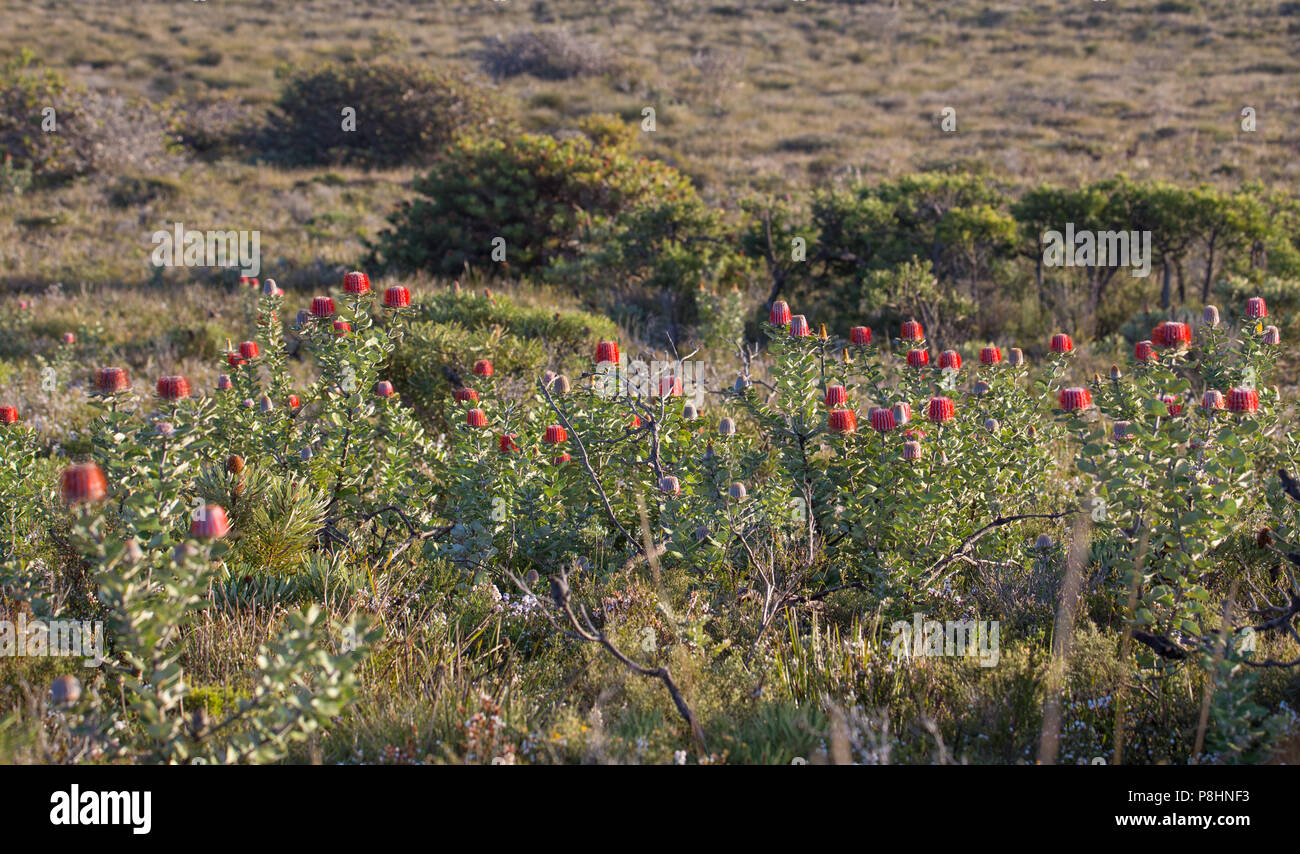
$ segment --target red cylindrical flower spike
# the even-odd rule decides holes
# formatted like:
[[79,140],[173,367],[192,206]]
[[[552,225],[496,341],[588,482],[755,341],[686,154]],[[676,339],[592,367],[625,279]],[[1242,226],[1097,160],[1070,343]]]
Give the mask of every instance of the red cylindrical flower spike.
[[310,312],[312,316],[319,318],[329,317],[335,315],[335,307],[333,299],[327,296],[318,296],[313,299],[311,306]]
[[683,384],[680,377],[665,376],[660,378],[659,386],[660,396],[681,396],[683,393]]
[[856,414],[853,410],[847,409],[837,409],[830,412],[828,418],[830,431],[836,433],[852,433],[856,432],[857,423]]
[[771,306],[769,319],[770,323],[776,326],[786,326],[791,323],[792,317],[790,309],[787,303],[782,300],[776,300]]
[[467,426],[475,428],[482,428],[487,426],[487,419],[484,410],[477,408],[467,410],[466,417],[466,422]]
[[911,463],[921,459],[922,453],[921,445],[919,441],[912,440],[904,442],[903,449],[903,458]]
[[569,462],[571,459],[570,455],[567,453],[562,453],[552,459],[552,465],[560,465]]
[[1203,395],[1202,402],[1202,408],[1208,410],[1221,410],[1225,408],[1225,399],[1223,394],[1216,390],[1211,389],[1206,391]]
[[1257,411],[1259,406],[1259,399],[1258,390],[1238,387],[1230,389],[1227,398],[1227,408],[1231,411],[1237,412],[1252,413]]
[[1165,322],[1158,325],[1153,332],[1153,341],[1158,346],[1168,348],[1175,348],[1183,346],[1190,342],[1191,335],[1189,325],[1179,322]]
[[790,335],[793,337],[805,337],[811,334],[809,325],[804,315],[794,315],[790,321]]
[[1062,333],[1057,333],[1052,338],[1050,344],[1051,351],[1057,353],[1067,353],[1073,350],[1074,346],[1071,338],[1068,334]]
[[64,469],[61,478],[61,497],[66,504],[92,503],[102,500],[107,494],[106,478],[98,465],[92,462],[73,465]]
[[1019,348],[1011,348],[1008,352],[1008,363],[1013,366],[1022,366],[1025,362],[1023,351]]
[[955,407],[954,403],[950,398],[944,397],[935,397],[930,399],[927,409],[927,416],[932,422],[941,423],[952,420],[955,416]]
[[343,282],[343,286],[345,293],[353,295],[359,295],[368,293],[371,289],[370,281],[366,273],[359,271],[352,271],[345,274]]
[[1247,315],[1252,318],[1263,318],[1269,316],[1264,298],[1260,297],[1251,297],[1247,303]]
[[945,369],[960,370],[962,363],[961,355],[956,350],[945,350],[940,353],[939,360],[939,367],[941,370]]
[[119,367],[106,367],[98,371],[96,375],[96,388],[101,394],[108,395],[116,394],[126,390],[130,387],[130,380],[126,371]]
[[250,340],[239,343],[239,355],[245,359],[254,359],[258,357],[260,352],[258,342]]
[[479,395],[475,389],[468,387],[464,387],[457,389],[454,393],[454,397],[458,402],[467,403],[475,402],[479,399]]
[[918,341],[923,340],[924,336],[922,325],[918,322],[914,320],[908,320],[902,324],[900,335],[900,339],[904,341]]
[[1138,341],[1134,348],[1135,359],[1140,362],[1148,362],[1152,361],[1158,356],[1151,340]]
[[1213,305],[1206,305],[1203,309],[1203,323],[1208,326],[1215,327],[1219,325],[1220,321],[1220,314],[1218,308]]
[[242,358],[237,350],[232,350],[227,352],[227,364],[233,367],[238,367],[246,364],[246,360]]
[[872,334],[870,328],[863,326],[854,326],[850,331],[850,339],[853,344],[862,346],[869,345],[872,339]]
[[630,422],[629,423],[629,427],[632,429],[640,428],[642,423],[639,415],[634,414]]
[[681,492],[680,483],[678,477],[667,475],[661,478],[660,483],[660,489],[664,494],[675,495]]
[[1274,325],[1270,325],[1263,328],[1261,340],[1265,345],[1276,345],[1280,344],[1280,331],[1278,327]]
[[288,397],[288,406],[292,409],[296,409],[300,407],[301,403],[298,395],[294,394],[290,394]]
[[522,450],[515,442],[516,434],[501,434],[498,439],[498,445],[500,453],[510,453],[512,450],[518,452]]
[[333,322],[333,327],[336,337],[343,337],[353,330],[350,322],[339,319]]
[[543,441],[547,444],[561,444],[567,441],[567,429],[561,425],[551,425],[546,428],[545,435]]
[[1165,404],[1169,417],[1178,416],[1183,410],[1183,405],[1180,399],[1171,394],[1166,394],[1161,397],[1161,401]]
[[614,341],[602,341],[597,344],[595,361],[598,363],[618,363],[620,359],[619,345]]
[[225,509],[218,504],[209,504],[197,511],[191,523],[191,536],[196,538],[213,539],[225,537],[229,531],[229,523]]
[[870,412],[872,429],[878,432],[883,433],[893,430],[897,426],[893,413],[890,409],[882,408],[875,408]]
[[217,387],[218,391],[227,391],[233,389],[233,382],[229,375],[225,374],[222,374],[218,376]]
[[173,401],[189,397],[190,393],[190,386],[187,379],[182,376],[165,376],[158,379],[156,388],[158,396],[164,400]]
[[928,350],[916,348],[908,351],[907,356],[907,362],[910,367],[917,368],[922,368],[928,365],[930,360]]
[[493,376],[494,370],[491,361],[486,359],[480,359],[475,362],[473,369],[475,375],[487,378]]
[[842,408],[847,401],[847,391],[845,387],[841,385],[832,385],[826,388],[825,399],[825,403],[828,408]]
[[997,346],[989,346],[981,349],[979,358],[981,364],[988,365],[999,364],[1002,360],[1002,354],[1000,350]]
[[384,306],[387,308],[404,308],[410,306],[410,292],[405,286],[392,286],[385,291],[384,300]]
[[395,392],[393,384],[389,381],[378,381],[374,387],[374,391],[377,396],[383,398],[387,398],[392,397]]
[[1062,389],[1059,395],[1060,408],[1069,412],[1085,409],[1092,405],[1092,394],[1087,388],[1077,387]]

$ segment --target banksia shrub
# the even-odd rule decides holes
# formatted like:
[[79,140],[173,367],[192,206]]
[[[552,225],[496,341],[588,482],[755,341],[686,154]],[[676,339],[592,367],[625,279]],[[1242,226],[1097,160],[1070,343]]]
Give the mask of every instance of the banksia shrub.
[[996,346],[990,346],[980,349],[979,360],[982,365],[994,365],[1000,363],[1003,357],[1000,349]]
[[454,395],[455,400],[462,403],[470,403],[478,401],[479,396],[476,390],[470,387],[463,387],[455,390]]
[[794,315],[791,319],[789,328],[791,337],[805,337],[811,334],[809,325],[804,315]]
[[1060,354],[1071,352],[1074,348],[1072,340],[1068,334],[1062,333],[1058,333],[1052,336],[1050,343],[1050,348],[1052,352]]
[[942,423],[952,420],[955,416],[955,408],[954,403],[950,398],[944,397],[935,397],[930,399],[927,409],[927,416],[931,422]]
[[896,421],[891,410],[884,408],[874,408],[870,414],[871,426],[874,431],[881,433],[892,431],[896,426]]
[[903,448],[903,459],[910,462],[920,460],[922,455],[922,449],[919,441],[909,440],[904,443]]
[[856,432],[857,423],[856,414],[853,410],[847,409],[837,409],[830,412],[828,416],[829,428],[831,432],[843,434]]
[[902,324],[900,332],[900,339],[904,341],[919,341],[924,339],[924,332],[921,324],[914,320],[908,320]]
[[410,306],[410,294],[409,289],[403,286],[392,286],[385,291],[383,303],[386,308],[394,309],[399,308],[405,308]]
[[1092,405],[1092,395],[1090,389],[1079,387],[1070,387],[1062,390],[1059,394],[1059,400],[1060,408],[1068,412],[1073,412],[1085,409]]
[[870,328],[863,326],[855,326],[850,331],[850,339],[853,344],[861,346],[865,346],[870,344],[872,339],[872,334]]
[[104,395],[113,395],[127,390],[130,386],[129,376],[125,370],[119,367],[107,367],[99,370],[96,375],[95,385],[98,392]]
[[1238,387],[1230,389],[1227,398],[1227,409],[1234,412],[1252,413],[1257,411],[1259,407],[1259,401],[1258,390]]
[[192,537],[203,539],[218,539],[226,536],[229,531],[229,523],[225,509],[221,506],[216,504],[208,504],[192,519],[190,532]]
[[370,281],[366,273],[359,271],[352,271],[345,274],[343,282],[343,288],[345,293],[352,295],[362,295],[370,292],[371,288]]
[[1151,340],[1144,340],[1136,343],[1134,353],[1136,361],[1145,363],[1152,361],[1156,358],[1157,354],[1155,349]]
[[1164,403],[1169,416],[1172,417],[1181,414],[1183,407],[1181,400],[1177,397],[1171,394],[1165,394],[1160,398],[1162,403]]
[[391,381],[377,381],[373,389],[376,396],[383,398],[388,398],[393,396],[394,392],[394,387]]
[[1176,322],[1165,322],[1158,325],[1153,331],[1153,341],[1158,346],[1168,348],[1175,348],[1184,346],[1190,342],[1191,338],[1190,329],[1186,323]]
[[792,320],[791,312],[787,303],[782,300],[776,300],[772,305],[770,310],[769,321],[772,325],[784,327],[790,324]]
[[567,431],[564,426],[554,424],[547,427],[543,441],[547,444],[561,444],[567,442]]
[[962,363],[961,355],[956,350],[945,350],[940,353],[938,365],[941,370],[951,369],[954,370],[960,370]]
[[494,372],[493,366],[490,360],[485,359],[481,359],[476,361],[473,367],[473,373],[478,376],[486,378],[492,377]]
[[1204,410],[1221,410],[1225,408],[1225,399],[1223,394],[1216,390],[1211,389],[1204,392],[1201,405]]
[[619,345],[614,341],[601,341],[597,343],[595,361],[598,363],[618,363],[620,359]]
[[660,479],[660,489],[664,494],[673,495],[680,494],[681,490],[679,479],[676,476],[666,475]]
[[97,502],[106,497],[107,485],[105,477],[98,465],[92,462],[77,464],[68,467],[62,472],[60,493],[65,504],[72,505]]
[[930,360],[928,350],[922,349],[910,349],[907,354],[907,363],[910,367],[919,369],[928,365]]
[[466,425],[472,428],[483,428],[487,426],[487,418],[484,410],[478,408],[474,408],[467,411],[466,416]]
[[1247,304],[1247,316],[1251,318],[1263,318],[1269,316],[1264,298],[1260,297],[1253,297],[1248,299]]
[[313,299],[310,310],[311,316],[318,318],[332,317],[335,313],[335,305],[333,299],[327,296],[318,296]]
[[182,376],[165,376],[158,379],[156,387],[157,394],[162,400],[174,401],[189,397],[191,392],[188,380]]
[[842,407],[847,401],[847,391],[845,387],[841,385],[832,385],[826,388],[825,399],[826,406],[832,409]]

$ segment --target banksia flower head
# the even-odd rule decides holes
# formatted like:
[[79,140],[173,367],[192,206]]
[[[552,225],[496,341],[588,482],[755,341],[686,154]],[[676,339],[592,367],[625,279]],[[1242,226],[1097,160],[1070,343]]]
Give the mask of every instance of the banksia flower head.
[[157,382],[156,389],[158,396],[164,400],[173,401],[179,400],[190,396],[190,386],[187,379],[182,376],[163,376]]
[[225,391],[233,389],[233,382],[230,376],[226,374],[219,375],[216,387],[218,391]]
[[930,360],[928,350],[919,348],[909,350],[907,354],[907,363],[910,367],[919,369],[928,365]]
[[1252,318],[1263,318],[1269,316],[1264,298],[1260,297],[1253,297],[1247,300],[1247,315]]
[[823,341],[825,341],[829,339],[825,324],[819,324],[819,329],[818,338]]
[[244,458],[236,454],[232,454],[226,458],[225,467],[227,473],[234,475],[240,474],[244,469],[246,464]]
[[1134,352],[1135,358],[1138,362],[1146,363],[1152,361],[1158,356],[1152,340],[1144,340],[1136,343]]
[[1092,405],[1092,395],[1090,389],[1079,387],[1070,387],[1062,390],[1059,395],[1060,408],[1068,412],[1073,412],[1086,409]]
[[883,408],[874,408],[870,414],[871,426],[873,430],[879,433],[883,433],[891,431],[897,426],[893,412],[889,409]]
[[683,419],[687,421],[692,421],[698,419],[698,413],[697,408],[692,404],[688,403],[683,406]]
[[264,415],[274,411],[276,408],[272,400],[269,396],[263,395],[259,402],[259,409]]
[[491,361],[485,359],[481,359],[476,361],[473,367],[473,372],[475,375],[487,378],[493,376],[494,370]]
[[287,402],[288,406],[292,409],[297,409],[302,405],[297,394],[289,394]]
[[976,395],[981,396],[987,394],[991,389],[989,383],[983,380],[978,380],[972,388],[972,392]]
[[370,281],[366,273],[359,271],[352,271],[345,274],[343,281],[343,288],[346,294],[359,295],[368,293],[371,289]]
[[50,689],[50,705],[59,708],[70,708],[78,702],[82,693],[82,687],[80,682],[74,675],[63,675],[56,678],[52,683]]
[[340,319],[336,319],[333,323],[333,327],[336,337],[343,337],[353,330],[350,322]]
[[409,289],[403,286],[392,286],[387,289],[384,294],[383,303],[386,308],[395,309],[409,307],[411,299]]
[[778,300],[772,303],[770,311],[769,321],[772,325],[785,327],[790,324],[792,320],[790,309],[787,303],[782,300]]
[[70,345],[74,344],[76,339],[74,334],[71,332],[65,332],[62,337],[64,344]]
[[1165,394],[1160,398],[1161,402],[1165,404],[1169,417],[1178,416],[1183,410],[1183,405],[1180,399],[1171,394]]
[[924,339],[924,332],[921,324],[914,320],[908,320],[902,324],[900,335],[900,339],[904,341],[919,341]]
[[997,346],[989,346],[981,349],[979,356],[980,363],[984,365],[993,365],[1002,362],[1002,354],[1000,350]]
[[912,411],[909,403],[903,402],[899,402],[894,404],[891,410],[897,425],[901,426],[910,422],[912,415]]
[[474,408],[467,411],[466,416],[466,425],[473,428],[482,428],[487,426],[487,419],[484,410],[478,408]]
[[1227,398],[1227,409],[1234,412],[1252,413],[1257,411],[1259,407],[1259,401],[1258,390],[1238,387],[1230,389]]
[[962,363],[962,359],[960,354],[954,350],[946,350],[940,353],[939,360],[939,368],[942,370],[950,369],[955,370],[960,370]]
[[72,465],[63,470],[61,477],[61,497],[65,504],[72,505],[97,502],[106,497],[107,485],[104,474],[97,464],[91,462]]
[[865,346],[870,344],[872,339],[872,334],[870,328],[863,326],[856,326],[851,328],[850,333],[850,339],[853,344],[861,346]]
[[931,422],[942,423],[952,420],[955,416],[955,408],[954,403],[950,398],[944,397],[934,397],[929,400],[927,411],[927,416]]
[[333,299],[327,296],[318,296],[313,299],[310,310],[311,316],[318,318],[329,317],[335,315],[335,307]]
[[1262,343],[1269,345],[1276,345],[1280,344],[1280,332],[1277,326],[1269,325],[1264,328],[1262,335]]
[[718,433],[722,436],[731,436],[735,434],[736,430],[736,426],[733,418],[729,417],[722,417],[719,422]]
[[847,391],[843,385],[832,385],[827,387],[825,395],[825,403],[828,408],[838,408],[843,406],[847,401]]
[[1215,327],[1220,324],[1220,314],[1218,308],[1213,305],[1206,305],[1203,310],[1203,323],[1208,326]]
[[228,365],[232,367],[238,367],[246,364],[246,360],[242,358],[237,350],[229,350],[226,355]]
[[1007,360],[1011,366],[1022,366],[1025,361],[1023,351],[1019,348],[1009,348]]
[[617,363],[620,361],[620,354],[618,342],[613,341],[602,341],[597,344],[595,361],[598,363],[606,363],[604,362]]
[[255,401],[251,398],[245,398],[241,403],[242,406],[247,409],[253,409],[255,405]]
[[1052,352],[1060,354],[1071,352],[1074,348],[1072,340],[1068,334],[1062,333],[1058,333],[1052,336],[1050,344],[1050,348]]
[[679,479],[675,476],[667,475],[660,478],[660,489],[664,494],[673,495],[680,494],[681,490]]
[[241,342],[238,349],[241,357],[249,360],[257,358],[260,353],[259,344],[255,341],[250,340]]
[[215,539],[225,537],[229,531],[229,523],[225,509],[218,504],[208,504],[197,513],[197,518],[192,519],[191,526],[191,536],[196,538]]
[[903,459],[909,461],[916,461],[921,459],[922,453],[921,445],[919,441],[912,440],[904,442],[903,449]]
[[571,390],[571,383],[569,379],[566,375],[558,375],[555,379],[552,387],[555,392],[559,394],[568,394]]
[[551,461],[553,465],[559,465],[567,463],[571,460],[571,456],[566,451],[556,456]]
[[567,429],[561,425],[554,424],[547,427],[543,441],[547,444],[564,444],[567,440]]
[[830,412],[828,418],[830,431],[836,433],[852,433],[856,432],[857,423],[856,414],[853,410],[847,409],[837,409]]
[[498,438],[498,447],[500,453],[507,454],[513,451],[517,452],[521,452],[521,448],[515,443],[516,434],[501,434]]
[[107,367],[101,369],[97,372],[95,382],[97,391],[104,395],[113,395],[127,390],[130,386],[130,380],[126,371],[119,367]]
[[1223,394],[1216,390],[1210,390],[1206,391],[1203,395],[1202,402],[1202,408],[1208,410],[1221,410],[1225,408],[1225,400]]
[[1052,538],[1048,534],[1044,533],[1039,535],[1034,546],[1038,549],[1046,551],[1051,549],[1054,545]]
[[983,423],[985,430],[991,433],[996,433],[1000,428],[1000,423],[997,419],[989,417]]
[[659,390],[660,396],[681,396],[683,392],[683,384],[681,378],[670,376],[665,376],[660,378],[659,385]]
[[296,319],[296,326],[300,328],[304,326],[308,323],[312,316],[309,310],[305,309],[301,309],[297,312]]
[[390,381],[376,381],[374,388],[375,395],[382,398],[391,398],[395,393],[393,385]]
[[463,387],[455,390],[454,395],[455,400],[462,403],[470,403],[478,401],[479,395],[475,389],[468,387]]
[[791,319],[789,328],[791,337],[805,337],[811,334],[809,325],[804,315],[794,315]]
[[155,429],[157,433],[165,438],[172,436],[175,431],[175,427],[171,422],[163,421],[155,422]]
[[1158,325],[1153,331],[1153,341],[1157,346],[1169,348],[1177,348],[1187,345],[1191,339],[1190,329],[1186,323],[1176,322],[1165,322]]
[[1115,442],[1122,442],[1131,440],[1135,437],[1132,431],[1132,422],[1124,420],[1114,422],[1112,429],[1112,436]]
[[263,282],[262,291],[265,296],[283,296],[283,292],[277,285],[274,279],[269,278]]
[[1123,376],[1120,368],[1116,365],[1112,365],[1110,371],[1110,379],[1113,381],[1118,382]]
[[739,482],[733,482],[730,486],[728,491],[730,498],[736,501],[742,501],[746,499],[747,495],[747,490],[744,484]]

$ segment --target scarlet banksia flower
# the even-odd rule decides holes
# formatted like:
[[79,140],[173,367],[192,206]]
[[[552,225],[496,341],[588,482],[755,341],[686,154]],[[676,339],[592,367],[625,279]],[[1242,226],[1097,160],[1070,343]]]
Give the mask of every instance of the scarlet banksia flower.
[[744,484],[739,482],[733,482],[729,488],[729,497],[736,501],[743,501],[747,496],[747,490]]
[[543,441],[547,444],[561,444],[567,441],[567,429],[561,425],[553,425],[547,426]]
[[953,419],[955,415],[955,408],[954,403],[950,398],[944,397],[935,397],[930,399],[927,410],[927,416],[932,422],[941,423],[949,421]]
[[856,326],[851,328],[850,333],[850,339],[853,344],[863,346],[870,344],[872,339],[872,334],[870,328],[863,326]]
[[552,458],[552,464],[559,465],[569,462],[571,459],[570,455],[566,452]]
[[310,314],[314,317],[321,318],[333,316],[335,313],[335,307],[333,299],[327,296],[319,296],[314,298],[311,305]]
[[683,384],[681,378],[677,377],[666,376],[660,378],[659,386],[660,396],[681,396],[683,392]]
[[501,434],[498,439],[498,445],[500,453],[506,454],[512,451],[521,452],[520,447],[515,443],[516,434]]
[[1238,387],[1230,389],[1227,398],[1227,407],[1230,411],[1251,413],[1257,411],[1259,406],[1258,390]]
[[259,344],[255,341],[250,340],[239,343],[239,352],[242,357],[246,359],[254,359],[258,357],[260,353]]
[[782,300],[777,300],[771,305],[769,320],[771,324],[778,326],[786,326],[791,323],[792,318],[790,309],[787,303]]
[[263,395],[259,401],[259,410],[265,414],[269,413],[275,410],[275,406],[272,400],[269,396]]
[[238,367],[246,364],[246,360],[240,356],[239,352],[235,350],[231,350],[226,353],[228,365],[234,367]]
[[906,441],[903,446],[903,459],[909,461],[916,461],[920,459],[922,455],[921,444],[917,441]]
[[571,389],[571,383],[568,377],[564,375],[560,375],[555,378],[553,389],[557,394],[568,394]]
[[189,397],[190,393],[190,386],[187,379],[182,376],[166,376],[160,378],[157,382],[156,390],[159,397],[165,400],[174,401]]
[[1072,412],[1088,408],[1092,405],[1092,395],[1090,389],[1079,387],[1064,388],[1059,395],[1060,408],[1068,412]]
[[1162,403],[1164,403],[1169,416],[1177,416],[1183,411],[1183,405],[1179,399],[1171,394],[1165,394],[1160,398]]
[[667,475],[660,478],[660,489],[664,494],[675,495],[681,492],[680,483],[678,477]]
[[832,385],[826,388],[825,399],[826,406],[833,408],[842,407],[847,401],[847,391],[843,385]]
[[907,363],[910,367],[917,368],[922,368],[929,364],[930,359],[928,350],[918,348],[909,350],[907,354]]
[[736,428],[734,420],[730,417],[722,417],[719,422],[718,433],[723,436],[730,436],[735,434]]
[[218,539],[226,536],[229,531],[229,523],[225,509],[218,504],[209,504],[197,512],[191,523],[191,536],[196,538],[209,539]]
[[345,274],[343,282],[344,292],[353,295],[359,295],[367,293],[371,290],[370,281],[366,273],[359,271],[352,271]]
[[392,286],[385,291],[383,303],[386,308],[404,308],[410,306],[410,292],[405,286]]
[[908,320],[902,324],[900,334],[900,339],[904,341],[921,341],[924,337],[924,332],[921,324],[914,320]]
[[456,401],[464,403],[477,401],[480,397],[475,389],[468,387],[463,387],[455,390],[454,395]]
[[598,363],[616,363],[620,361],[620,355],[618,343],[614,341],[601,341],[597,344],[595,361]]
[[288,405],[291,409],[296,409],[300,407],[300,401],[299,397],[295,394],[290,394],[287,401]]
[[228,455],[225,465],[226,471],[231,474],[237,475],[243,471],[245,467],[245,462],[244,458],[236,454]]
[[857,423],[856,414],[853,410],[847,409],[837,409],[830,412],[828,418],[830,431],[836,433],[852,433],[856,432]]
[[342,337],[352,331],[352,326],[348,321],[340,320],[335,320],[333,323],[333,327],[336,337]]
[[962,362],[960,354],[954,350],[945,350],[940,353],[939,360],[939,369],[950,369],[957,370],[961,368]]
[[1052,352],[1060,354],[1071,352],[1074,348],[1072,340],[1068,334],[1062,333],[1058,333],[1052,336],[1050,344],[1050,348]]
[[226,374],[219,375],[216,388],[220,391],[227,391],[233,389],[233,382],[230,376]]
[[1186,323],[1176,322],[1166,322],[1158,325],[1153,332],[1153,340],[1158,347],[1175,348],[1183,346],[1190,342],[1191,337],[1190,328]]
[[1007,359],[1009,364],[1013,366],[1020,366],[1024,364],[1024,358],[1023,351],[1019,348],[1010,348]]
[[1223,394],[1216,390],[1207,390],[1203,395],[1201,407],[1208,410],[1221,410],[1225,408],[1225,400]]
[[1134,351],[1135,359],[1139,362],[1149,362],[1155,360],[1157,353],[1152,340],[1144,340],[1136,343]]
[[805,337],[811,334],[809,325],[804,315],[795,315],[791,318],[790,325],[790,333],[791,337]]
[[896,428],[896,422],[893,412],[889,409],[883,408],[875,408],[870,412],[871,425],[872,429],[880,433],[886,433]]
[[63,470],[61,478],[61,497],[65,504],[71,505],[98,502],[107,495],[107,484],[104,474],[97,464],[91,462],[72,465]]
[[393,396],[394,392],[393,384],[389,381],[378,381],[374,387],[374,392],[377,397],[386,398]]
[[1220,314],[1218,308],[1213,305],[1206,305],[1203,310],[1203,323],[1208,326],[1215,327],[1220,323]]
[[74,344],[76,339],[74,334],[71,332],[65,332],[62,337],[64,343],[69,345]]
[[891,410],[896,423],[901,426],[910,422],[912,415],[912,411],[909,403],[903,402],[899,402],[894,404]]
[[476,361],[473,367],[473,373],[478,376],[485,377],[489,377],[493,376],[494,370],[491,361],[485,359],[481,359]]
[[631,419],[629,423],[629,429],[635,429],[640,427],[642,423],[639,415],[634,414]]
[[683,419],[687,421],[692,421],[698,418],[698,413],[697,408],[692,404],[688,403],[683,406]]
[[1002,362],[1002,354],[1000,350],[997,346],[989,346],[981,349],[979,356],[980,363],[984,365],[993,365]]
[[1262,343],[1269,345],[1278,345],[1280,342],[1280,332],[1277,326],[1271,325],[1265,327],[1262,333]]
[[485,412],[482,409],[474,408],[467,411],[466,416],[466,422],[467,426],[475,428],[482,428],[487,426],[487,420]]
[[1247,300],[1247,315],[1252,318],[1261,318],[1269,316],[1264,298],[1260,297],[1254,297]]
[[96,388],[101,394],[108,395],[116,394],[126,390],[130,387],[130,380],[126,371],[119,367],[106,367],[98,371],[96,375]]

